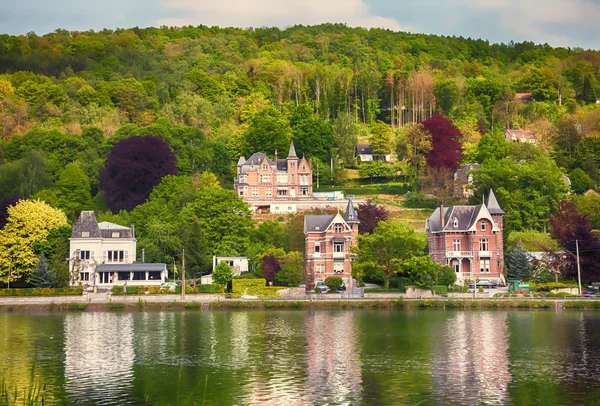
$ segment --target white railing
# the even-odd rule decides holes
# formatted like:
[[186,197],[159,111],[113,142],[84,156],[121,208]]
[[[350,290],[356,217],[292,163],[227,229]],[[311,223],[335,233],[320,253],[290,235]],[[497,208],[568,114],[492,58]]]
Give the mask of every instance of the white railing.
[[492,254],[492,252],[490,251],[480,251],[478,252],[479,258],[491,258]]
[[345,253],[343,252],[334,252],[333,254],[333,258],[345,258]]
[[449,251],[446,256],[449,257],[473,257],[473,252],[471,251]]

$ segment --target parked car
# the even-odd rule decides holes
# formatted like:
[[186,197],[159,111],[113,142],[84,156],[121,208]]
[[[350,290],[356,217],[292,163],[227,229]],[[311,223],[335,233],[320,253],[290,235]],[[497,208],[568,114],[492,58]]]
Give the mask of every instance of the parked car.
[[330,290],[329,289],[324,282],[318,282],[315,289],[317,288],[319,289],[321,293],[326,293]]
[[599,292],[592,287],[588,287],[587,289],[583,289],[582,292],[582,296],[590,297],[591,296],[597,296],[595,295]]

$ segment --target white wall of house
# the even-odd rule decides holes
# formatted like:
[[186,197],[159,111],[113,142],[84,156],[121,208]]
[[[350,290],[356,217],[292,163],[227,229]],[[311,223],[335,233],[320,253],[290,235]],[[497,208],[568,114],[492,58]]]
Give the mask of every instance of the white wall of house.
[[281,204],[272,204],[270,207],[270,212],[274,214],[281,214],[296,213],[297,211],[297,206],[294,204],[287,204],[283,203]]
[[232,268],[234,274],[239,275],[243,273],[247,273],[249,269],[248,262],[248,257],[219,257],[213,256],[213,271],[218,263],[225,262],[229,264]]

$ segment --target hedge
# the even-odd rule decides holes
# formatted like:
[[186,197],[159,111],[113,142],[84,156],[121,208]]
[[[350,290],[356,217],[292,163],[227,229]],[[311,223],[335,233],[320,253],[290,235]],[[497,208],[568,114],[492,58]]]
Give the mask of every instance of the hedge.
[[530,288],[536,291],[545,291],[547,292],[555,289],[572,288],[577,288],[578,286],[575,281],[570,281],[568,282],[557,282],[537,283],[529,282]]
[[82,295],[84,289],[80,288],[19,288],[17,289],[0,289],[0,296],[77,296]]
[[435,285],[432,289],[432,293],[438,295],[447,295],[448,293],[448,288],[447,286],[439,285]]
[[[181,286],[177,285],[174,291],[168,288],[163,288],[159,286],[127,286],[127,295],[143,295],[147,293],[150,294],[181,294]],[[224,293],[224,286],[217,284],[209,284],[207,285],[198,285],[194,288],[186,285],[186,294],[198,294],[202,293],[206,294],[215,293]],[[125,295],[123,286],[113,286],[112,291],[112,295]]]
[[266,281],[263,277],[259,279],[232,279],[232,297],[240,297],[244,295],[256,296],[260,298],[277,298],[277,292],[286,287],[276,287],[266,286]]

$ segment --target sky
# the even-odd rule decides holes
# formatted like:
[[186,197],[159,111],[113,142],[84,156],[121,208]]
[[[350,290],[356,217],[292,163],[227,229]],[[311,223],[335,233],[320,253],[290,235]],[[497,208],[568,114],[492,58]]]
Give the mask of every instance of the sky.
[[101,0],[0,0],[0,33],[23,34],[33,31],[40,35],[59,28],[78,31],[166,25],[210,25],[248,27],[275,26],[283,28],[296,24],[308,25],[329,22],[341,22],[351,26],[376,27],[419,33],[450,35],[485,39],[491,42],[530,41],[558,46],[600,49],[600,0]]

